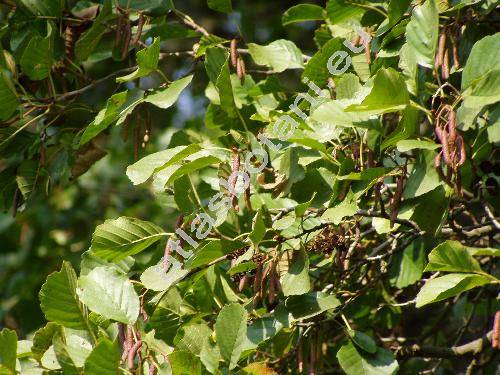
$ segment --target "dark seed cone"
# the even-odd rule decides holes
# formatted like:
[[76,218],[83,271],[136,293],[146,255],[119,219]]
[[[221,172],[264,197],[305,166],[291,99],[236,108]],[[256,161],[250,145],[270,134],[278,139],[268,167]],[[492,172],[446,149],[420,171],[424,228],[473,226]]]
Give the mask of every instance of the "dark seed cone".
[[232,260],[237,258],[244,254],[248,249],[248,247],[243,247],[227,255],[229,256],[226,258]]
[[327,227],[311,241],[307,243],[306,247],[306,251],[311,251],[319,253],[323,253],[327,257],[331,255],[334,250],[341,252],[345,252],[347,250],[348,246],[345,240],[345,238],[334,231],[333,227]]
[[253,262],[259,265],[260,265],[265,261],[267,257],[265,254],[260,253],[256,253],[252,256],[251,261]]

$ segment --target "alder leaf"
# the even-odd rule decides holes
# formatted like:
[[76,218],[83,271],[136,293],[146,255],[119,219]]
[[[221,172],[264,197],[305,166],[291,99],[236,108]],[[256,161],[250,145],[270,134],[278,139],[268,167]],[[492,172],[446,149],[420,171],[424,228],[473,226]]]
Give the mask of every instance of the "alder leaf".
[[215,331],[220,352],[224,360],[229,364],[229,368],[232,369],[236,367],[241,354],[246,337],[247,329],[247,312],[240,304],[234,303],[222,308],[217,318],[215,325]]
[[107,220],[102,224],[97,227],[92,237],[91,249],[94,255],[105,260],[117,262],[131,255],[137,254],[158,241],[167,234],[158,226],[150,222],[128,217],[120,217],[120,218]]
[[47,320],[57,323],[69,328],[84,330],[88,328],[87,316],[85,310],[78,297],[76,291],[77,279],[76,274],[70,263],[65,261],[62,266],[60,272],[55,272],[48,276],[47,280],[42,287],[39,294],[41,308],[44,313]]
[[97,267],[86,275],[81,277],[78,281],[78,294],[83,303],[92,311],[99,314],[108,319],[116,320],[125,324],[134,324],[139,314],[140,305],[138,296],[134,289],[133,285],[127,277],[113,268],[109,267]]

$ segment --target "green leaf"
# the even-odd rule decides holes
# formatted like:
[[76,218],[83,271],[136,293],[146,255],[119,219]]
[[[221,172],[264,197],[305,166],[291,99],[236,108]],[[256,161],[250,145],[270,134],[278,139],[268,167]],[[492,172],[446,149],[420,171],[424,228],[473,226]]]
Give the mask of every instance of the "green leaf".
[[482,248],[466,247],[467,250],[471,255],[476,256],[485,256],[500,257],[500,249],[490,248]]
[[287,271],[283,276],[281,280],[282,290],[285,296],[296,295],[300,295],[309,292],[311,289],[311,285],[309,277],[309,259],[306,252],[303,250],[293,251],[294,255],[290,266]]
[[303,319],[307,319],[320,314],[325,311],[334,309],[341,305],[340,301],[333,295],[322,292],[312,292],[306,294],[291,296],[286,299],[285,304],[286,309],[291,313],[294,319],[298,320]]
[[281,329],[283,327],[281,323],[273,317],[265,317],[253,321],[248,327],[247,334],[248,341],[247,348],[256,348],[257,346],[265,341],[270,339],[276,335]]
[[17,168],[16,181],[19,189],[23,195],[24,199],[28,199],[35,187],[36,182],[38,175],[38,162],[33,160],[26,160]]
[[420,239],[417,239],[407,246],[402,253],[396,255],[396,257],[391,266],[390,273],[389,272],[391,284],[401,289],[413,284],[421,279],[425,266],[425,248],[426,242]]
[[243,345],[245,341],[247,332],[247,312],[242,306],[236,303],[235,303],[222,307],[215,324],[215,331],[220,352],[224,360],[229,364],[229,368],[232,369],[236,367],[243,349]]
[[[424,231],[429,235],[439,235],[441,231],[440,228],[447,216],[449,207],[450,197],[446,192],[443,186],[438,186],[438,187],[427,193],[420,196],[413,201],[417,203],[411,219],[419,225],[420,229]],[[411,195],[407,197],[404,193],[405,199],[411,199]]]
[[80,276],[86,275],[93,269],[100,266],[113,267],[123,274],[127,274],[133,266],[135,262],[134,258],[130,256],[118,261],[112,263],[104,260],[94,255],[91,250],[86,250],[82,255],[82,259],[80,265]]
[[475,273],[484,274],[478,261],[472,257],[472,256],[467,250],[467,248],[457,241],[448,240],[440,244],[433,249],[429,255],[429,262],[426,267],[425,271],[441,271],[467,273]]
[[253,219],[252,224],[252,231],[249,235],[249,238],[257,249],[258,242],[259,243],[265,237],[266,231],[267,229],[264,220],[264,214],[261,208],[257,213]]
[[418,294],[416,300],[416,307],[418,308],[431,303],[440,301],[457,295],[473,288],[487,284],[491,282],[491,278],[482,275],[458,273],[454,273],[428,280]]
[[419,70],[417,61],[416,57],[408,43],[405,43],[400,50],[399,55],[399,61],[398,66],[401,70],[404,77],[409,92],[415,96],[418,94],[419,86]]
[[325,15],[323,8],[317,5],[311,4],[299,4],[288,9],[283,15],[282,20],[282,24],[286,25],[298,22],[311,21],[319,20],[323,20]]
[[17,107],[19,103],[15,88],[10,78],[10,74],[7,70],[1,69],[0,72],[0,120],[7,120],[15,112]]
[[359,331],[353,330],[348,330],[348,332],[349,336],[356,345],[363,350],[371,354],[372,354],[376,353],[377,349],[376,343],[375,342],[371,337],[364,333]]
[[212,330],[208,326],[207,324],[190,324],[182,328],[183,335],[181,340],[176,343],[176,349],[183,350],[188,350],[195,355],[199,356],[201,352],[203,347],[209,343],[209,338],[212,334]]
[[153,315],[151,315],[149,323],[156,332],[156,337],[161,339],[165,341],[168,345],[173,345],[173,340],[176,335],[177,331],[181,325],[181,316],[177,313],[169,309],[158,306],[154,311]]
[[59,18],[61,15],[64,8],[64,3],[60,0],[20,0],[20,3],[29,11],[36,16],[55,17]]
[[303,68],[303,60],[301,51],[298,48],[293,42],[287,40],[279,39],[265,46],[252,43],[248,44],[249,52],[255,62],[259,65],[263,65],[272,68],[274,72],[278,73],[288,69],[294,69]]
[[38,361],[40,361],[42,357],[52,344],[53,339],[54,335],[58,332],[62,332],[62,328],[60,325],[53,322],[49,322],[46,326],[36,331],[33,338],[33,344],[31,349],[34,358]]
[[201,363],[198,357],[190,352],[185,350],[181,351],[177,350],[168,355],[169,360],[172,370],[172,375],[187,375],[185,374],[194,375],[200,375],[202,372],[201,367]]
[[201,150],[200,146],[197,144],[191,144],[187,146],[179,146],[169,149],[151,154],[141,159],[135,163],[127,167],[126,174],[134,185],[137,185],[145,182],[156,172],[164,168],[181,161],[190,155]]
[[392,353],[386,349],[378,348],[375,354],[361,354],[350,341],[341,347],[337,353],[337,358],[342,368],[346,373],[348,375],[380,375],[385,374],[389,375],[397,372],[399,366]]
[[34,343],[30,340],[19,340],[17,343],[17,358],[24,358],[31,357],[33,353],[32,354],[31,348],[33,344]]
[[439,15],[435,0],[426,0],[424,4],[416,6],[413,10],[410,22],[408,24],[406,30],[407,41],[410,47],[410,49],[414,55],[418,64],[428,68],[433,68],[434,66],[439,29]]
[[160,227],[150,222],[128,217],[120,217],[120,218],[107,220],[102,224],[97,227],[93,235],[91,248],[93,253],[97,256],[103,259],[113,261],[118,261],[123,259],[130,255],[134,255],[142,251],[156,242],[166,235]]
[[326,6],[326,11],[330,20],[332,24],[342,24],[350,22],[355,22],[360,20],[366,9],[351,2],[344,0],[328,0]]
[[325,221],[331,222],[337,225],[341,222],[344,217],[351,217],[357,212],[358,208],[356,197],[350,189],[343,201],[332,207],[328,209],[322,214],[321,219]]
[[78,284],[78,294],[83,303],[91,310],[101,315],[106,318],[118,321],[127,324],[134,324],[139,314],[140,305],[138,296],[134,289],[133,284],[128,280],[127,276],[122,274],[113,268],[105,267],[97,267],[85,276],[80,277]]
[[388,11],[389,25],[387,26],[391,27],[397,23],[408,9],[412,1],[410,0],[390,0],[390,2],[388,6]]
[[186,267],[191,269],[201,267],[206,265],[212,261],[232,252],[245,246],[245,243],[240,241],[234,240],[229,241],[225,239],[217,240],[211,240],[198,249],[185,263]]
[[208,7],[211,9],[221,12],[227,13],[231,13],[232,11],[232,7],[231,0],[207,0]]
[[408,138],[415,133],[418,123],[418,111],[415,107],[408,106],[403,113],[402,120],[398,124],[396,128],[383,142],[381,146],[383,150],[396,144],[400,141],[404,140]]
[[53,50],[54,48],[52,23],[48,22],[47,25],[47,36],[44,38],[36,34],[30,41],[25,49],[20,61],[21,68],[28,76],[32,80],[41,80],[48,77],[53,63]]
[[[61,368],[64,374],[76,375],[80,374],[77,368],[79,366],[75,362],[70,353],[70,345],[66,343],[67,337],[59,333],[56,333],[53,339],[53,348],[57,362]],[[89,354],[90,350],[84,348],[77,344],[73,342],[73,346],[76,346],[77,352],[77,356],[82,355],[85,357]]]
[[137,53],[137,61],[138,67],[135,71],[128,75],[116,78],[116,81],[121,83],[136,79],[147,75],[156,70],[158,65],[160,52],[160,40],[157,36],[151,45],[143,49]]
[[224,48],[214,47],[206,50],[206,54],[205,67],[210,80],[215,86],[219,95],[221,108],[227,113],[229,117],[233,118],[237,116],[237,110],[230,76],[229,65],[229,54]]
[[403,78],[398,72],[391,68],[383,68],[378,71],[373,80],[373,87],[369,95],[359,104],[354,104],[346,108],[346,112],[356,112],[365,114],[376,115],[403,110],[409,103],[409,95]]
[[406,198],[411,198],[420,196],[429,192],[441,185],[440,179],[434,167],[434,162],[435,152],[430,150],[424,150],[419,153],[417,162],[414,166],[406,183],[403,196]]
[[164,89],[157,90],[150,94],[145,97],[144,102],[150,103],[162,109],[166,109],[173,105],[177,100],[182,91],[187,87],[192,80],[193,74],[173,82],[166,88]]
[[221,163],[225,158],[225,154],[215,149],[209,149],[207,148],[187,156],[182,162],[184,163],[179,162],[172,164],[160,170],[154,175],[153,184],[154,189],[159,192],[164,191],[165,186],[173,184],[175,181],[183,176],[212,165]]
[[346,112],[344,103],[337,100],[331,100],[319,105],[310,115],[309,119],[317,122],[321,124],[320,130],[328,125],[332,125],[328,130],[329,137],[333,140],[334,136],[332,134],[336,127],[342,126],[343,127],[353,127],[364,128],[371,127],[371,124],[368,122],[370,115],[369,113],[355,112]]
[[85,61],[92,53],[99,43],[102,37],[106,32],[107,30],[105,22],[112,14],[112,7],[111,0],[104,0],[103,4],[97,17],[90,28],[82,34],[76,42],[74,51],[76,59],[79,61]]
[[200,57],[204,55],[208,49],[213,47],[217,47],[229,41],[225,39],[214,35],[210,34],[208,35],[203,35],[199,40],[199,46],[195,53],[195,57]]
[[500,52],[498,48],[500,41],[500,33],[496,33],[496,34],[485,37],[476,43],[473,46],[462,73],[462,90],[465,90],[486,77],[494,71],[500,69]]
[[171,267],[168,271],[160,265],[153,265],[155,266],[148,267],[141,275],[140,279],[146,288],[155,291],[164,291],[168,290],[171,286],[175,284],[184,278],[189,272],[189,270],[177,267]]
[[116,375],[120,373],[119,368],[121,356],[118,340],[113,342],[104,337],[99,340],[97,344],[85,361],[84,372],[87,375]]
[[44,313],[47,320],[58,323],[66,327],[80,330],[87,329],[87,318],[76,292],[77,279],[76,274],[70,263],[65,261],[62,266],[60,272],[55,272],[48,276],[46,281],[42,287],[39,294],[41,308]]
[[18,339],[15,331],[5,328],[0,331],[0,373],[3,373],[1,368],[6,368],[8,370],[7,374],[16,374],[17,343]]
[[142,11],[147,14],[156,15],[164,15],[170,10],[174,9],[173,4],[171,0],[118,0],[118,2],[123,8],[138,11]]
[[143,102],[144,91],[139,89],[133,89],[115,94],[108,99],[106,105],[97,115],[92,123],[89,124],[85,130],[80,140],[79,145],[80,147],[88,142],[115,122],[119,125],[124,122],[127,116],[132,113],[136,106]]
[[397,142],[396,146],[399,152],[405,152],[416,149],[420,149],[433,150],[440,147],[440,145],[434,142],[423,140],[411,139],[413,140],[402,140]]

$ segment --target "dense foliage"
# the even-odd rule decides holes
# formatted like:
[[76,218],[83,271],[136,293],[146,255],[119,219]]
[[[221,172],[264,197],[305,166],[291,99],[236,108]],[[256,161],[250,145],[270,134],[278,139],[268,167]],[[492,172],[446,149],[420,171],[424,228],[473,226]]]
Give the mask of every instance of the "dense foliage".
[[357,374],[496,373],[500,340],[499,286],[498,147],[500,140],[500,44],[498,2],[491,0],[330,0],[320,3],[213,0],[172,1],[168,0],[5,0],[0,3],[0,204],[5,211],[0,217],[0,374],[212,374],[337,373]]

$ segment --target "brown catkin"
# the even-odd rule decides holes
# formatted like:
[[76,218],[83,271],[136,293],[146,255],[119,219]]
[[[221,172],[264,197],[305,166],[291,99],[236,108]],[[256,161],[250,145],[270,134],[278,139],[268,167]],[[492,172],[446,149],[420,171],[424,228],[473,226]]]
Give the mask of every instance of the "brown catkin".
[[256,306],[260,301],[262,296],[261,291],[261,285],[263,274],[263,267],[261,263],[257,268],[255,274],[253,282],[253,293],[254,291],[253,305]]
[[244,61],[240,56],[237,60],[237,76],[239,77],[241,85],[243,85],[245,81],[246,70]]
[[142,346],[142,340],[138,340],[131,348],[128,354],[127,359],[127,364],[129,369],[132,370],[134,367],[134,361],[138,351]]
[[446,45],[446,34],[445,30],[443,30],[440,35],[438,45],[438,49],[435,62],[436,68],[440,67],[442,65],[444,56],[444,52]]
[[230,49],[230,55],[231,63],[234,68],[237,68],[237,61],[238,57],[237,46],[237,39],[233,39],[231,40]]
[[248,274],[244,274],[239,281],[238,287],[238,291],[241,292],[242,292],[248,283],[249,279],[249,278]]
[[309,344],[310,348],[309,367],[309,375],[316,375],[316,368],[315,370],[316,364],[316,345],[314,337],[314,335],[310,335],[312,336]]
[[451,38],[452,46],[453,66],[456,69],[454,70],[458,70],[460,67],[460,62],[458,48],[458,42],[452,34]]
[[143,13],[140,13],[137,27],[137,31],[131,43],[133,45],[137,44],[140,40],[145,20]]
[[500,349],[500,311],[497,311],[494,318],[494,322],[492,336],[492,347],[498,349]]
[[132,328],[131,326],[127,326],[127,334],[125,338],[124,345],[123,344],[122,362],[125,362],[128,356],[128,354],[133,344],[133,333]]
[[129,20],[127,19],[125,26],[125,32],[121,53],[121,60],[123,60],[127,57],[129,50],[130,43],[131,37],[131,26]]
[[442,72],[442,76],[443,80],[447,80],[448,79],[450,74],[449,63],[449,56],[448,49],[445,49],[444,58],[443,56]]
[[297,348],[297,363],[298,371],[299,373],[303,373],[304,366],[304,362],[302,350],[301,340],[299,338],[299,344]]

